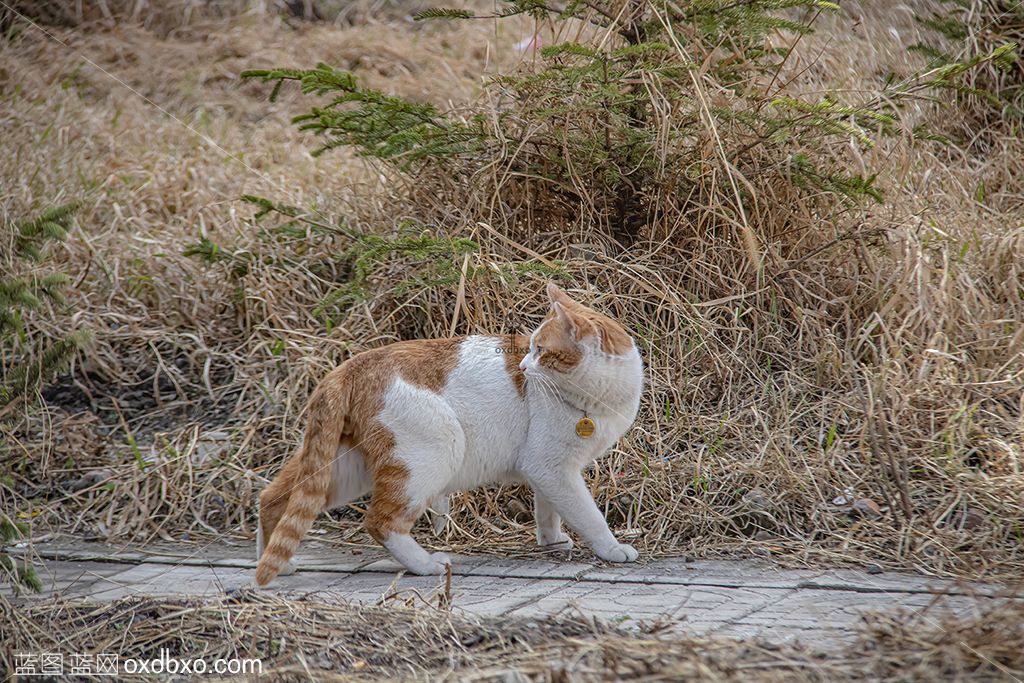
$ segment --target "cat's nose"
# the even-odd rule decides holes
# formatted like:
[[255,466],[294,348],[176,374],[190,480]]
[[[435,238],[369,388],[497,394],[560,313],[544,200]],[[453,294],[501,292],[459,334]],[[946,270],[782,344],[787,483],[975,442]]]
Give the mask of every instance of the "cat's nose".
[[519,364],[519,369],[521,370],[525,370],[527,366],[527,357],[524,356],[524,357]]

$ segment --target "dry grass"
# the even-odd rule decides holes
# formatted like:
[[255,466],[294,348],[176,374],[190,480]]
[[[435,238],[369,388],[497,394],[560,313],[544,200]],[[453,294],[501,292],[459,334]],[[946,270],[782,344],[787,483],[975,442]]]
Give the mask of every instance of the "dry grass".
[[879,681],[889,678],[911,680],[1020,680],[1024,671],[1024,608],[1020,601],[1008,601],[963,619],[947,616],[937,618],[926,611],[915,614],[888,614],[866,615],[859,639],[853,649],[871,657],[870,671]]
[[[524,24],[415,24],[391,19],[347,27],[287,23],[251,14],[192,22],[164,37],[131,24],[48,30],[66,46],[30,28],[0,45],[1,118],[10,151],[0,162],[4,223],[69,197],[85,199],[74,239],[56,256],[77,286],[69,309],[30,321],[34,333],[53,336],[87,326],[96,340],[68,375],[44,391],[46,410],[24,409],[6,435],[19,509],[33,511],[37,530],[56,529],[109,539],[251,536],[256,494],[300,438],[303,402],[318,378],[351,353],[402,338],[529,329],[544,311],[536,253],[554,262],[573,293],[635,328],[649,368],[643,409],[633,432],[588,476],[616,532],[649,554],[769,553],[784,563],[866,563],[972,577],[1019,576],[1024,566],[1024,463],[1022,459],[1024,228],[1022,142],[1004,132],[982,156],[920,140],[885,139],[868,154],[849,153],[848,164],[881,170],[888,203],[852,214],[829,214],[788,194],[776,176],[744,170],[760,201],[748,219],[765,246],[766,277],[759,280],[725,206],[713,203],[651,231],[625,252],[583,212],[559,224],[510,191],[499,162],[463,183],[395,178],[341,151],[313,160],[287,119],[305,107],[292,92],[270,105],[261,86],[236,80],[243,68],[328,64],[351,69],[371,86],[445,106],[476,98],[481,74],[517,64],[514,44],[532,28]],[[350,243],[338,234],[314,233],[299,239],[253,221],[241,193],[264,195],[371,233],[393,235],[407,216],[481,245],[466,263],[491,275],[453,284],[395,290],[419,266],[398,258],[372,273],[370,299],[346,312],[329,332],[314,310],[349,274],[337,257]],[[906,73],[921,65],[904,48],[921,37],[909,10],[864,1],[802,41],[791,67],[794,91],[838,88],[870,98],[890,69]],[[443,546],[531,553],[528,506],[521,490],[507,489],[461,496]],[[226,247],[234,260],[210,268],[181,252],[203,235]],[[833,500],[848,489],[881,505],[878,519],[852,516]],[[700,166],[707,198],[720,197],[726,171],[712,153]],[[351,542],[369,542],[346,513],[329,523]],[[228,431],[231,447],[209,458],[204,433]],[[957,114],[922,106],[911,115],[940,123]]]
[[47,26],[74,27],[110,27],[125,23],[139,25],[161,37],[187,30],[194,25],[214,20],[249,15],[261,18],[275,16],[287,19],[309,18],[310,13],[322,19],[328,18],[340,23],[353,16],[375,16],[388,4],[387,0],[359,1],[344,4],[334,0],[318,0],[312,4],[316,6],[316,12],[307,12],[304,0],[168,0],[154,2],[147,0],[31,0],[8,0],[0,8],[0,26],[5,30],[23,16]]
[[[1016,44],[1018,53],[1024,41],[1024,5],[1018,0],[960,0],[944,4],[938,11],[924,13],[919,19],[947,40],[935,39],[914,47],[938,63],[967,59],[988,53],[1008,43]],[[964,89],[957,97],[957,107],[966,114],[957,133],[962,143],[968,146],[986,147],[990,129],[1003,130],[1019,127],[1024,117],[1024,61],[1018,57],[988,64],[969,76]]]
[[11,652],[118,652],[121,660],[158,658],[165,649],[178,659],[204,659],[209,664],[217,658],[261,659],[263,674],[273,680],[353,680],[410,679],[494,681],[527,680],[548,681],[677,680],[765,682],[776,681],[1010,681],[1024,674],[1024,611],[1019,600],[1003,603],[976,617],[935,621],[928,612],[914,616],[866,617],[856,641],[831,651],[720,638],[694,638],[665,631],[656,623],[639,632],[625,632],[601,621],[569,617],[525,618],[476,618],[432,610],[286,599],[244,592],[210,601],[132,598],[110,603],[50,601],[15,608],[0,596],[0,622],[8,625],[0,639],[0,669],[12,667]]

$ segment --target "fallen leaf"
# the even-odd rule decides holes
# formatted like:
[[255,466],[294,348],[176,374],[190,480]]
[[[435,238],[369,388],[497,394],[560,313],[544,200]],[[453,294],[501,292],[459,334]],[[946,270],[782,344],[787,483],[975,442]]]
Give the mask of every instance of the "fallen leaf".
[[868,498],[861,498],[854,501],[851,511],[852,513],[868,519],[876,520],[882,517],[882,513],[880,508],[876,502]]

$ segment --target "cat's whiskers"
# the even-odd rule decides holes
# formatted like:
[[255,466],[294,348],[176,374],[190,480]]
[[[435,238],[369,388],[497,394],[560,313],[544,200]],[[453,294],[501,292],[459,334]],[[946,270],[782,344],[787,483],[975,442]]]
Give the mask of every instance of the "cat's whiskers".
[[541,393],[552,403],[564,403],[565,399],[557,383],[553,378],[542,373],[537,373],[536,377],[538,386],[541,390]]
[[529,373],[529,371],[526,375],[528,385],[533,385],[537,387],[541,394],[553,401],[558,399],[557,387],[552,379],[539,372]]

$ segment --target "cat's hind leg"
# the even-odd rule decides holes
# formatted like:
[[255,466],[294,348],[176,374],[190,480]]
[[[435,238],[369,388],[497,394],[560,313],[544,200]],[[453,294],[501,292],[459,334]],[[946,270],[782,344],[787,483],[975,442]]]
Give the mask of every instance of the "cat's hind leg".
[[331,488],[328,494],[326,509],[333,509],[345,506],[371,491],[372,482],[366,464],[365,456],[358,448],[354,448],[346,440],[338,449],[335,459],[332,464]]
[[[339,447],[332,465],[331,485],[325,510],[343,506],[362,496],[370,490],[370,482],[362,453],[345,443]],[[272,534],[287,506],[291,491],[298,483],[295,479],[297,475],[295,466],[290,467],[292,460],[283,467],[281,472],[261,494],[259,501],[259,512],[260,522],[257,527],[257,561],[262,556],[266,541]],[[295,572],[300,558],[294,554],[281,571],[279,575],[289,575]]]
[[465,437],[457,415],[444,398],[432,391],[397,380],[385,396],[384,407],[377,421],[393,438],[373,441],[391,447],[372,454],[373,494],[365,520],[368,532],[413,574],[436,575],[444,572],[450,563],[448,556],[442,553],[429,553],[409,535],[413,525],[429,506],[443,496],[462,469],[465,452]]
[[387,549],[394,558],[411,572],[418,575],[437,575],[445,573],[451,562],[446,554],[438,552],[432,553],[423,548],[410,534],[415,521],[425,510],[425,505],[412,507],[405,493],[406,478],[403,472],[395,476],[385,470],[391,469],[384,466],[375,478],[372,500],[365,519],[366,528],[372,537]]

